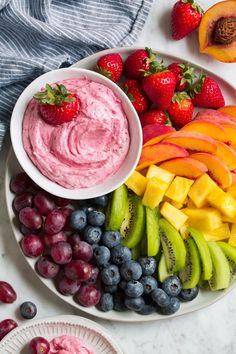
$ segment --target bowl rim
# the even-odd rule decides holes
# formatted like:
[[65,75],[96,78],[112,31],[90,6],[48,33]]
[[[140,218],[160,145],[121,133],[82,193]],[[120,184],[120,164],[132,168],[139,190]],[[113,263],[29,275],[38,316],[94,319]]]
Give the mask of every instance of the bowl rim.
[[[82,68],[70,67],[50,71],[39,76],[30,83],[23,91],[16,102],[12,112],[10,124],[10,133],[12,146],[18,161],[23,169],[35,183],[48,192],[57,196],[75,200],[88,199],[112,192],[125,182],[129,176],[134,170],[141,154],[142,144],[142,130],[138,115],[131,102],[122,89],[114,82],[102,75],[94,71]],[[66,74],[68,74],[68,78],[72,78],[72,73],[76,77],[87,77],[91,80],[102,84],[111,89],[122,102],[122,106],[127,118],[130,140],[129,148],[126,156],[122,164],[115,174],[107,178],[102,182],[94,186],[86,188],[69,189],[64,187],[44,176],[41,172],[33,163],[24,149],[22,137],[22,124],[25,110],[29,102],[33,95],[32,91],[36,92],[36,87],[41,88],[46,82],[51,83],[66,79]],[[125,170],[121,169],[128,158],[129,166]],[[120,172],[122,177],[117,178]],[[20,119],[20,123],[16,123]],[[134,137],[134,130],[135,132],[135,140]],[[132,137],[133,130],[133,139]],[[134,152],[135,145],[135,154]]]

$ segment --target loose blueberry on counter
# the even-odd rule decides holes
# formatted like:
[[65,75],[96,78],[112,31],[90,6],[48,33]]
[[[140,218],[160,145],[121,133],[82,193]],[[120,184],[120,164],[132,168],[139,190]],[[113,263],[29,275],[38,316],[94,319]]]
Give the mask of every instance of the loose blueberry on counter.
[[191,301],[196,298],[199,292],[199,288],[197,287],[190,289],[182,289],[179,294],[178,297],[180,300],[184,302]]
[[102,226],[104,224],[105,220],[105,214],[103,212],[95,210],[91,211],[89,211],[87,216],[88,222],[90,225],[95,226]]
[[119,283],[120,281],[120,276],[119,269],[116,265],[112,264],[111,265],[109,264],[106,268],[102,269],[101,274],[101,278],[102,282],[106,285],[115,285]]
[[14,209],[18,212],[22,209],[26,207],[32,207],[33,203],[33,194],[28,192],[23,192],[23,193],[16,195],[13,201],[13,205]]
[[163,289],[157,288],[158,289],[154,289],[151,293],[151,296],[153,300],[157,305],[161,307],[165,307],[169,305],[170,303],[170,297],[165,293]]
[[127,247],[120,244],[111,249],[111,259],[114,264],[120,265],[127,261],[131,260],[132,255],[131,250]]
[[31,319],[35,317],[37,313],[37,308],[35,304],[29,301],[22,303],[20,307],[20,313],[23,318],[27,319]]
[[102,233],[102,230],[98,227],[91,226],[87,226],[84,231],[84,240],[90,244],[92,244],[90,245],[96,244],[100,241]]
[[141,265],[137,262],[132,260],[128,261],[127,261],[121,265],[120,272],[121,276],[126,280],[128,281],[131,280],[138,280],[142,275],[142,269]]
[[170,315],[175,313],[179,310],[180,306],[180,301],[175,297],[171,297],[170,300],[170,302],[168,306],[163,307],[160,309],[160,313],[164,315]]
[[101,244],[109,248],[112,248],[120,244],[121,240],[121,236],[119,232],[117,231],[104,231],[101,237]]
[[93,253],[94,259],[97,265],[100,266],[104,266],[109,262],[111,254],[109,249],[107,247],[103,246],[98,246],[94,248]]
[[113,296],[109,293],[103,293],[101,296],[100,302],[99,303],[99,307],[102,311],[107,312],[112,310],[114,306]]
[[108,202],[108,196],[106,195],[102,195],[104,196],[97,197],[92,199],[92,203],[96,205],[97,206],[99,206],[105,208],[107,206]]
[[125,306],[130,310],[135,311],[141,311],[145,305],[145,302],[143,298],[141,297],[129,298],[131,297],[126,297],[124,301]]
[[144,275],[151,275],[155,272],[156,268],[156,260],[152,257],[141,257],[137,260],[140,265],[141,265],[142,269],[143,276]]
[[24,192],[30,187],[32,182],[28,175],[25,173],[23,172],[16,175],[11,179],[10,186],[11,191],[17,194]]
[[29,353],[32,354],[48,354],[50,350],[50,345],[48,341],[45,338],[41,337],[36,337],[32,339],[29,344]]
[[162,289],[166,292],[166,294],[170,296],[175,297],[181,292],[182,287],[180,279],[176,276],[169,276],[169,277],[165,279],[162,285]]
[[132,280],[128,281],[125,289],[124,290],[126,295],[130,297],[135,298],[139,297],[143,294],[144,290],[144,288],[142,284],[138,281],[136,280]]
[[115,283],[114,285],[103,285],[103,288],[104,292],[112,294],[116,293],[118,289],[118,287]]
[[68,278],[65,275],[58,280],[57,287],[58,291],[62,294],[66,296],[70,295],[74,295],[79,289],[81,285],[80,281],[76,280],[72,280]]
[[140,281],[142,284],[144,288],[144,293],[146,294],[150,294],[153,290],[158,288],[158,284],[156,280],[153,276],[143,276],[140,280]]
[[79,209],[72,211],[70,218],[70,225],[73,230],[78,230],[76,231],[84,230],[84,229],[86,226],[87,222],[87,218],[86,214],[83,210]]

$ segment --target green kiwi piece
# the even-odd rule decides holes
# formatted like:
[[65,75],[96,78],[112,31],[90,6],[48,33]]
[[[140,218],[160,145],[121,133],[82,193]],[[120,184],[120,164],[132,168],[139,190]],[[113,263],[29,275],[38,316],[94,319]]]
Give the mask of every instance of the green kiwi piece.
[[200,257],[197,246],[192,238],[189,238],[184,241],[187,253],[186,258],[185,268],[181,271],[179,273],[179,277],[182,283],[182,287],[185,289],[195,288],[198,284],[201,276],[201,262]]
[[126,211],[125,217],[120,229],[120,232],[123,238],[122,244],[132,249],[137,245],[138,245],[142,238],[145,234],[145,208],[142,203],[141,199],[137,195],[131,194],[128,198],[128,203],[129,207]]
[[165,279],[172,275],[173,275],[173,273],[169,273],[167,269],[165,257],[164,253],[162,253],[160,259],[158,266],[157,273],[157,277],[160,282],[164,282]]
[[193,238],[197,246],[199,253],[201,261],[202,267],[202,280],[208,280],[211,278],[212,272],[212,262],[210,252],[206,241],[204,237],[200,231],[194,228],[190,227],[187,230],[187,232],[188,236]]
[[228,287],[230,283],[230,268],[229,263],[224,253],[221,248],[217,243],[217,242],[212,241],[207,243],[210,251],[210,253],[212,260],[213,269],[212,276],[209,280],[209,285],[212,291],[214,291],[228,288]]
[[144,231],[144,235],[142,237],[140,244],[140,252],[141,256],[142,256],[146,257],[147,255],[147,238],[145,233]]
[[106,230],[118,231],[120,228],[125,216],[128,206],[128,193],[126,185],[122,185],[114,191],[110,196],[108,205],[106,213]]
[[157,209],[155,208],[152,209],[148,207],[146,207],[146,225],[147,245],[147,256],[156,256],[158,253],[160,246],[159,224],[159,214]]
[[171,273],[173,272],[177,272],[183,269],[185,265],[186,255],[186,251],[184,243],[179,233],[168,221],[163,218],[159,219],[159,230],[161,242],[162,247],[165,258],[167,270]]
[[230,267],[231,281],[232,281],[235,279],[236,275],[236,248],[225,242],[220,241],[216,243],[220,246],[220,247],[225,255],[229,263]]
[[131,249],[132,254],[132,258],[133,260],[137,260],[141,255],[141,241],[140,243],[135,246],[135,247]]

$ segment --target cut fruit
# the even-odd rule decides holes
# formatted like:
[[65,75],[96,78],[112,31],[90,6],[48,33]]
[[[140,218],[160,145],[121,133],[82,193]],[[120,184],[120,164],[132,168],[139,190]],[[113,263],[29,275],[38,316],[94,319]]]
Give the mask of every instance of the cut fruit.
[[217,147],[217,149],[215,153],[214,154],[222,160],[226,164],[230,171],[234,170],[236,167],[236,151],[230,147],[230,146],[218,141],[216,141]]
[[230,237],[228,241],[228,242],[231,246],[236,247],[236,224],[234,224],[236,223],[232,224],[231,230]]
[[195,120],[208,120],[221,124],[227,123],[231,123],[234,124],[235,122],[235,121],[232,116],[229,115],[220,111],[220,110],[207,109],[199,112],[198,112],[195,118]]
[[165,138],[171,134],[171,132],[164,134],[157,136],[156,136],[153,138],[149,140],[144,144],[143,143],[143,147],[153,145],[158,143],[165,139]]
[[[143,135],[143,144],[144,144],[154,138],[157,138],[157,143],[158,141],[158,137],[165,134],[168,134],[175,131],[176,130],[172,127],[159,124],[150,124],[152,125],[147,125],[142,129]],[[161,141],[160,139],[159,141]]]
[[236,105],[226,105],[228,106],[224,106],[218,109],[218,111],[223,112],[235,118],[236,118]]
[[145,191],[148,180],[147,178],[137,171],[134,171],[129,177],[125,183],[127,187],[133,191],[133,192],[139,196],[142,196]]
[[179,203],[183,203],[187,196],[190,189],[190,188],[194,182],[193,180],[182,177],[176,176],[167,190],[165,194],[166,196],[174,201]]
[[217,242],[217,243],[220,247],[226,257],[228,261],[230,266],[234,273],[236,272],[236,248],[235,248],[229,244],[225,242]]
[[180,130],[171,134],[171,135],[166,138],[165,138],[163,142],[172,143],[178,145],[182,147],[190,150],[207,152],[214,153],[215,150],[216,152],[216,145],[215,140],[208,136],[204,134],[196,132],[192,132],[184,131]]
[[189,191],[188,195],[194,203],[197,208],[201,208],[205,205],[207,204],[207,196],[213,188],[217,186],[215,182],[206,174],[203,174],[202,176],[197,179],[191,187]]
[[196,287],[198,285],[201,275],[201,262],[197,246],[192,238],[189,238],[184,241],[187,253],[186,258],[186,263],[184,269],[179,273],[179,277],[182,283],[183,290],[184,289],[188,289]]
[[236,198],[236,184],[232,184],[228,189],[227,187],[227,193],[231,195],[235,200]]
[[136,260],[135,261],[141,256],[141,243],[137,244],[134,248],[131,249],[132,255],[132,260]]
[[208,280],[211,278],[212,274],[212,262],[210,252],[207,243],[204,238],[201,232],[196,229],[190,227],[187,231],[188,233],[188,237],[192,237],[197,246],[201,261],[202,267],[202,274],[201,276],[202,280]]
[[195,153],[191,155],[191,158],[203,163],[207,166],[208,170],[208,172],[213,179],[223,188],[225,188],[229,187],[232,183],[232,177],[230,172],[226,164],[219,158],[218,157],[208,153]]
[[177,145],[163,142],[164,143],[160,143],[153,145],[144,147],[142,150],[141,156],[137,167],[136,170],[141,170],[153,164],[156,164],[163,161],[171,159],[175,157],[184,157],[189,155],[187,151],[183,148]]
[[211,137],[212,138],[219,141],[228,143],[229,140],[226,133],[225,132],[223,127],[219,124],[212,121],[202,119],[201,121],[197,120],[193,120],[193,121],[187,124],[182,128],[181,127],[181,131],[193,131],[201,133]]
[[236,122],[234,122],[235,124],[227,123],[223,123],[222,125],[228,137],[230,142],[232,143],[236,143],[236,126]]
[[230,283],[230,267],[227,259],[219,245],[218,246],[217,242],[208,242],[208,246],[210,251],[213,267],[213,271],[212,276],[209,280],[210,289],[214,291],[218,290],[227,289]]
[[168,161],[164,162],[160,165],[160,167],[169,171],[175,174],[175,175],[185,177],[191,179],[195,179],[199,177],[208,170],[206,166],[206,165],[201,162],[196,160],[189,157],[184,157],[182,158],[175,158]]
[[151,208],[154,208],[158,206],[162,200],[166,191],[169,185],[164,182],[160,181],[156,178],[150,178],[152,179],[148,179],[148,181],[145,192],[143,196],[142,202],[143,204],[144,205]]
[[139,197],[135,195],[130,195],[128,198],[128,207],[126,211],[125,217],[120,229],[120,232],[123,238],[124,238],[122,242],[124,245],[130,248],[134,248],[137,244],[138,245],[142,238],[145,233],[145,209]]
[[158,266],[157,275],[158,281],[163,282],[164,282],[165,279],[174,274],[169,272],[168,273],[167,265],[166,267],[166,262],[164,253],[162,253]]
[[175,201],[173,200],[170,201],[170,202],[174,207],[178,209],[182,209],[183,208],[183,204]]
[[225,240],[229,239],[230,235],[229,223],[222,223],[224,224],[220,227],[219,228],[207,233],[208,232],[203,232],[204,237],[206,241],[218,241]]
[[212,191],[208,194],[207,199],[209,204],[217,209],[221,212],[228,217],[233,218],[236,214],[236,202],[232,196],[228,193],[225,193],[222,189],[218,187],[218,186],[211,190]]
[[188,218],[183,212],[176,208],[174,206],[167,202],[166,203],[165,201],[160,210],[161,215],[176,229],[178,230],[184,225]]
[[186,251],[183,240],[178,232],[168,221],[164,219],[159,219],[159,223],[161,242],[165,258],[166,266],[169,273],[176,272],[182,270],[185,264],[186,256]]
[[126,185],[122,185],[114,191],[111,195],[109,201],[106,214],[106,230],[110,230],[115,231],[119,230],[124,219],[128,205],[128,194]]
[[151,178],[156,177],[157,179],[162,181],[168,184],[170,184],[174,178],[174,174],[155,165],[150,165],[147,172],[146,176],[147,178]]
[[153,209],[146,207],[146,227],[147,247],[147,256],[155,256],[158,254],[160,246],[159,224],[159,222],[160,214],[156,208]]
[[188,220],[188,224],[191,226],[208,232],[216,229],[222,226],[222,220],[221,215],[219,211],[213,208],[207,207],[205,207],[200,209],[194,208],[195,209],[185,208],[180,210],[189,217]]

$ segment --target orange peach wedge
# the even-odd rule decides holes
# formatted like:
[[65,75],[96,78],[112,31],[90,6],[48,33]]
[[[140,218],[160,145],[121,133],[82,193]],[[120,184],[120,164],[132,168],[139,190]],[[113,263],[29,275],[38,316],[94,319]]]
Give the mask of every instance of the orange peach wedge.
[[171,134],[171,132],[168,133],[164,134],[163,134],[155,137],[147,141],[143,146],[143,147],[156,144],[160,142],[165,138]]
[[181,127],[181,131],[187,131],[198,132],[204,134],[217,140],[222,142],[226,142],[226,144],[229,140],[225,131],[223,127],[219,124],[212,121],[201,119],[203,120],[195,120],[189,123],[182,128]]
[[137,166],[136,170],[142,170],[152,164],[156,164],[160,162],[164,161],[177,157],[184,157],[189,155],[187,151],[183,148],[177,145],[169,143],[161,143],[163,142],[149,146],[143,147],[141,155],[138,166]]
[[198,112],[195,118],[195,120],[210,120],[220,124],[228,122],[229,123],[235,123],[235,121],[233,117],[228,114],[224,112],[222,112],[219,110],[208,109]]
[[224,129],[227,135],[230,142],[232,143],[236,143],[236,121],[235,124],[229,123],[223,123],[222,126]]
[[228,145],[223,143],[224,142],[216,141],[217,147],[217,149],[215,153],[213,153],[221,159],[221,160],[225,162],[225,163],[231,171],[235,169],[236,167],[236,151]]
[[165,138],[163,142],[166,142],[175,144],[183,147],[190,150],[208,152],[213,153],[216,151],[217,147],[214,139],[204,134],[196,132],[184,131],[178,131],[173,133],[166,138]]
[[151,139],[152,139],[158,136],[172,132],[173,132],[176,130],[172,127],[159,124],[149,124],[151,125],[147,125],[142,128],[143,136],[143,144],[144,144]]
[[169,171],[173,173],[178,176],[181,176],[186,177],[191,179],[195,179],[199,177],[208,170],[205,164],[189,157],[185,157],[181,158],[177,158],[164,162],[160,165],[160,167]]
[[236,120],[236,105],[227,105],[229,106],[224,106],[218,109],[218,111],[225,113],[235,118]]
[[220,187],[224,188],[228,188],[232,183],[232,177],[230,171],[225,163],[218,157],[208,153],[195,153],[191,155],[191,158],[203,163],[207,166],[209,175],[215,180]]

